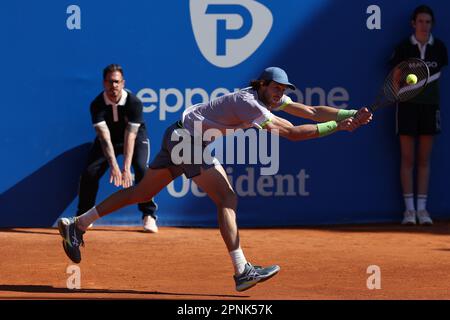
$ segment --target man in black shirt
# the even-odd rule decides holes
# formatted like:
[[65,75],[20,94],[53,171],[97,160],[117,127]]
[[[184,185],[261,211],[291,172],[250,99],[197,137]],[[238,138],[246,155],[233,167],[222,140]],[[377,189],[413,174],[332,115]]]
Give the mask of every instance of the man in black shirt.
[[[430,168],[430,158],[434,135],[440,133],[439,79],[441,74],[441,69],[448,64],[447,50],[444,43],[431,34],[431,30],[435,21],[433,11],[428,6],[422,5],[414,10],[411,21],[415,33],[398,45],[391,60],[393,65],[409,58],[420,58],[426,62],[430,71],[430,77],[429,82],[423,92],[408,102],[399,103],[397,107],[397,133],[400,137],[401,155],[401,181],[406,208],[403,219],[402,224],[416,224],[416,216],[420,224],[429,225],[433,223],[426,206]],[[414,195],[413,172],[415,161],[417,166],[417,208],[414,203]],[[416,141],[418,149],[417,156],[415,158],[415,149]]]
[[[131,165],[134,169],[136,184],[142,179],[147,168],[149,153],[149,142],[142,113],[143,109],[141,101],[129,91],[124,90],[125,83],[121,66],[112,63],[104,69],[103,74],[104,91],[97,96],[91,104],[90,109],[92,121],[97,135],[89,153],[87,165],[81,176],[79,188],[79,199],[77,217],[94,206],[99,185],[99,181],[106,171],[109,164],[110,172],[110,183],[114,183],[115,187],[122,186],[126,188],[132,186],[133,182],[131,171]],[[142,213],[144,231],[155,233],[158,231],[155,214],[157,206],[153,199],[148,199],[148,202],[141,203],[137,206]],[[120,154],[124,157],[123,168],[121,171],[115,156]]]

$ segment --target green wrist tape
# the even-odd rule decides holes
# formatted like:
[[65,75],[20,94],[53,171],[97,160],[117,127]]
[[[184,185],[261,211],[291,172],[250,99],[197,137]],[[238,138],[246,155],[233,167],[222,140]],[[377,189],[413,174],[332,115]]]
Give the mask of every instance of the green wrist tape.
[[319,137],[322,137],[330,134],[336,131],[337,126],[337,122],[335,121],[327,121],[329,122],[322,123],[318,123],[317,126]]
[[265,127],[268,123],[273,122],[271,121],[273,120],[269,119],[265,121],[261,124],[260,123],[260,127],[264,129]]
[[340,109],[337,114],[337,117],[336,121],[341,121],[348,118],[353,117],[357,112],[357,110],[352,110]]

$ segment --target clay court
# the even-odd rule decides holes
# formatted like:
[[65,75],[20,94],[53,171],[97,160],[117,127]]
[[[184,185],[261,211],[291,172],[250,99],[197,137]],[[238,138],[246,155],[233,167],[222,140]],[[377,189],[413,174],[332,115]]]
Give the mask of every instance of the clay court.
[[[247,300],[260,299],[264,300],[343,299],[450,299],[450,232],[448,222],[440,222],[431,227],[405,227],[394,225],[337,226],[331,227],[275,229],[241,229],[242,245],[247,258],[253,263],[266,265],[275,263],[281,266],[281,272],[270,280],[242,293],[235,292],[230,259],[217,229],[161,227],[159,234],[146,234],[136,227],[95,227],[85,235],[86,247],[82,248],[83,260],[79,265],[81,269],[81,290],[67,290],[66,282],[70,275],[66,271],[71,264],[61,246],[61,239],[56,229],[30,229],[26,228],[0,229],[1,282],[0,299],[146,299]],[[369,290],[366,285],[369,275],[366,268],[371,265],[378,265],[381,271],[381,289]]]

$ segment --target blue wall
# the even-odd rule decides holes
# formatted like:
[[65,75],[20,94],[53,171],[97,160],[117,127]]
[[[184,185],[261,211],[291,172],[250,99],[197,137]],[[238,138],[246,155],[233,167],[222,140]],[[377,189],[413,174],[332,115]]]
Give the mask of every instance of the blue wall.
[[[1,100],[3,120],[0,129],[2,156],[0,160],[0,226],[51,226],[59,216],[74,215],[77,201],[77,184],[89,144],[95,137],[89,114],[89,103],[102,90],[101,71],[108,63],[120,63],[125,69],[126,87],[144,99],[145,117],[151,141],[151,160],[158,151],[164,128],[179,118],[184,108],[214,94],[244,86],[265,67],[275,65],[284,67],[301,92],[291,96],[310,104],[334,104],[339,107],[357,108],[372,102],[388,69],[387,62],[396,43],[410,34],[409,17],[412,10],[424,1],[304,0],[258,1],[250,0],[234,1],[245,19],[235,14],[205,14],[207,6],[224,2],[211,0],[121,1],[90,1],[84,0],[47,2],[29,1],[4,1],[0,3],[0,26],[3,42],[0,58],[3,64],[0,82],[4,89]],[[399,154],[394,122],[395,108],[386,108],[379,111],[370,125],[354,133],[339,133],[322,139],[296,143],[281,140],[279,173],[292,183],[292,189],[277,187],[278,177],[269,178],[260,176],[258,165],[227,166],[240,196],[238,219],[241,226],[294,225],[399,221],[403,206],[398,172]],[[216,225],[215,207],[207,197],[201,197],[190,181],[178,178],[172,186],[158,195],[160,225]],[[450,204],[444,191],[450,178],[449,159],[449,75],[446,69],[442,79],[442,134],[437,137],[433,153],[429,201],[429,208],[435,218],[450,218]],[[449,3],[445,1],[426,1],[435,11],[437,22],[433,34],[450,45]],[[140,214],[134,205],[99,220],[100,224],[140,224]],[[371,15],[366,9],[375,4],[381,9],[381,29],[369,29],[366,24]],[[225,41],[223,34],[231,38],[234,31],[216,31],[216,22],[227,18],[226,28],[242,30],[236,36],[246,38]],[[104,176],[97,200],[103,199],[116,190]],[[216,45],[222,46],[226,56],[217,55]],[[237,7],[216,7],[233,13]],[[298,125],[307,121],[286,117]]]

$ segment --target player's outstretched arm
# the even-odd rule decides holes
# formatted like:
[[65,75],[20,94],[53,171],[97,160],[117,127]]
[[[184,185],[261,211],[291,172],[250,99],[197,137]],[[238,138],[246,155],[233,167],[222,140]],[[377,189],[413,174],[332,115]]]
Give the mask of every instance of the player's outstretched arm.
[[361,126],[357,118],[349,118],[339,122],[331,121],[315,124],[309,124],[294,126],[289,122],[279,117],[275,117],[263,127],[273,134],[276,134],[292,141],[298,141],[322,137],[338,131],[352,131]]
[[299,103],[293,102],[286,105],[282,110],[294,116],[309,119],[316,122],[339,121],[338,122],[354,116],[358,114],[361,118],[357,119],[363,124],[367,124],[371,118],[371,114],[367,108],[361,108],[360,110],[346,109],[340,109],[327,106],[310,106]]
[[284,107],[283,111],[295,116],[311,120],[317,122],[323,122],[330,121],[338,119],[338,113],[340,109],[335,108],[326,106],[310,106],[303,104],[295,102],[291,102]]

